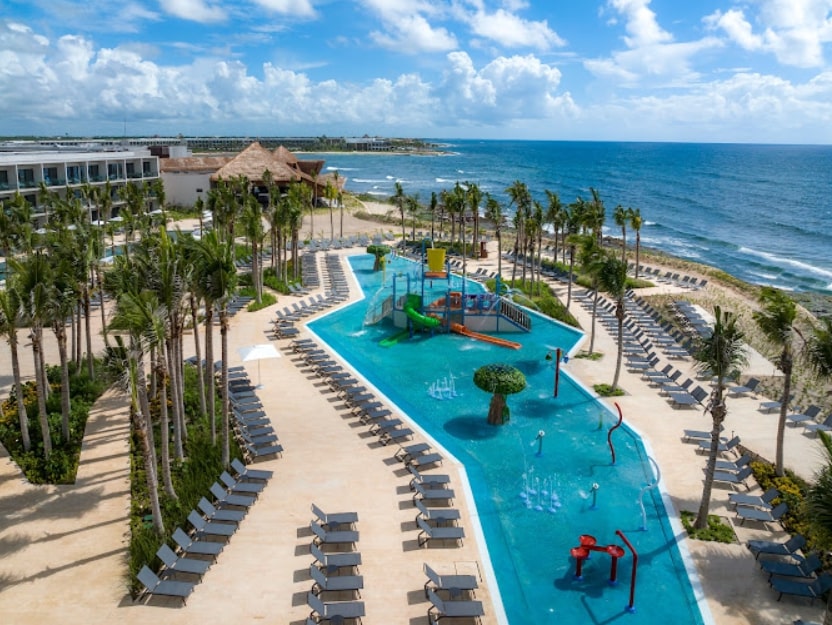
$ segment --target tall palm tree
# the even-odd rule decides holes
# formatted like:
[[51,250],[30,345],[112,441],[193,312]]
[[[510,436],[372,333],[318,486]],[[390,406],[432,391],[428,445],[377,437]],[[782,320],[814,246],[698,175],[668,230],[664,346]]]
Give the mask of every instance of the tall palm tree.
[[29,430],[28,417],[24,400],[24,395],[19,360],[17,329],[21,318],[21,303],[16,289],[1,289],[0,294],[0,336],[5,336],[9,345],[13,378],[14,382],[16,403],[21,434],[21,440],[24,450],[28,452],[31,448],[31,442]]
[[[531,195],[526,184],[519,180],[515,180],[505,191],[509,195],[510,201],[509,206],[515,206],[515,216],[514,221],[516,238],[514,248],[514,264],[512,270],[512,284],[516,276],[516,270],[518,255],[523,254],[523,273],[522,280],[525,281],[525,270],[526,266],[525,251],[525,234],[524,229],[525,223],[531,208]],[[521,243],[523,246],[521,250]]]
[[502,269],[501,265],[502,257],[502,229],[504,224],[505,218],[503,213],[502,206],[499,201],[487,193],[485,207],[485,215],[488,220],[494,224],[495,230],[495,234],[498,244],[498,251],[497,255],[498,265],[498,274],[502,279]]
[[564,223],[565,219],[565,213],[560,199],[558,193],[548,190],[544,190],[547,198],[547,205],[544,217],[544,222],[553,226],[555,247],[553,251],[553,259],[557,262],[558,250],[558,242],[560,229]]
[[325,188],[325,196],[328,202],[330,218],[330,239],[334,239],[334,216],[333,205],[337,196],[337,190],[329,180],[327,180]]
[[574,235],[579,248],[579,261],[583,272],[589,276],[593,293],[593,304],[591,314],[591,324],[589,353],[594,354],[594,344],[596,333],[597,307],[599,296],[599,275],[606,261],[606,255],[603,249],[598,243],[597,239],[591,235]]
[[643,220],[639,208],[630,208],[630,227],[636,232],[636,238],[635,277],[637,280],[639,276],[640,250],[640,231],[643,224]]
[[472,237],[473,243],[473,247],[472,251],[475,258],[480,259],[479,238],[479,210],[482,199],[482,192],[476,183],[465,182],[466,192],[466,199],[469,211],[471,211],[473,224],[473,233]]
[[579,240],[578,235],[584,222],[587,209],[587,203],[579,196],[576,201],[568,205],[565,212],[565,227],[566,231],[565,244],[569,249],[569,272],[567,288],[567,297],[566,308],[568,312],[571,305],[574,265],[577,246]]
[[[817,431],[826,459],[826,464],[820,469],[815,477],[815,482],[810,488],[804,501],[805,510],[812,525],[825,535],[832,533],[832,437],[824,431]],[[823,625],[832,625],[832,594],[828,595]],[[826,364],[832,371],[832,360],[827,360]]]
[[807,363],[812,372],[817,376],[827,380],[832,378],[832,318],[825,317],[820,320],[820,326],[813,329],[804,346],[804,355]]
[[606,217],[604,204],[597,189],[590,187],[591,199],[588,203],[588,213],[584,222],[597,237],[599,244],[603,244],[603,227]]
[[340,178],[339,170],[335,170],[333,174],[334,181],[334,185],[335,197],[337,201],[339,208],[340,220],[339,233],[339,237],[343,239],[343,225],[344,213],[343,208],[342,194],[339,182]]
[[428,208],[431,216],[431,242],[433,242],[435,238],[435,221],[438,204],[438,198],[436,192],[432,190],[430,200]]
[[801,332],[794,326],[797,315],[796,302],[783,292],[772,287],[764,286],[760,290],[759,301],[761,309],[753,314],[753,318],[768,340],[781,350],[775,365],[783,374],[783,388],[780,400],[780,411],[777,430],[775,467],[778,476],[784,476],[784,439],[786,420],[789,408],[794,360],[793,346],[795,335],[802,337]]
[[626,263],[626,229],[630,219],[631,209],[627,209],[619,204],[614,208],[613,216],[615,224],[621,228],[622,236],[622,249],[621,260]]
[[396,181],[394,185],[395,192],[393,197],[394,203],[397,207],[400,213],[402,232],[402,244],[404,245],[406,239],[405,222],[405,213],[406,197],[402,186],[400,182]]
[[712,429],[702,497],[694,527],[700,529],[707,527],[711,496],[722,425],[727,415],[724,393],[725,389],[725,381],[735,369],[744,365],[746,361],[745,349],[743,341],[744,335],[738,325],[736,316],[732,312],[722,310],[720,306],[714,306],[715,323],[711,335],[703,339],[695,355],[697,369],[715,376],[716,380],[707,406],[712,418]]
[[413,193],[415,194],[408,195],[405,200],[406,204],[406,208],[411,220],[411,238],[414,243],[416,239],[415,234],[415,227],[418,216],[421,209],[419,202],[419,193]]
[[608,254],[599,268],[597,275],[599,287],[614,299],[616,306],[615,315],[617,322],[617,355],[615,372],[611,387],[613,392],[617,389],[622,365],[624,344],[623,335],[624,320],[626,315],[625,304],[625,297],[627,285],[627,264]]

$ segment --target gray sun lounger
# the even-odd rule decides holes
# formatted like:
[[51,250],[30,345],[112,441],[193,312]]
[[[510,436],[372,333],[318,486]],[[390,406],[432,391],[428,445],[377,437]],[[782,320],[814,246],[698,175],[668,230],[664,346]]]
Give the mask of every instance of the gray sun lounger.
[[778,521],[788,510],[788,503],[782,502],[772,509],[764,509],[752,507],[737,506],[736,516],[742,519],[740,524],[743,525],[746,520],[756,521],[766,523]]
[[209,489],[215,499],[216,505],[228,505],[247,508],[254,504],[256,498],[250,495],[237,495],[227,491],[215,481]]
[[415,485],[420,484],[423,486],[430,488],[443,487],[450,483],[451,479],[449,475],[445,474],[423,474],[418,471],[416,467],[409,465],[407,467],[409,472],[413,476],[409,484],[411,490],[415,490]]
[[783,595],[789,595],[810,598],[812,605],[815,599],[820,597],[832,587],[832,575],[825,573],[810,581],[800,581],[796,579],[788,577],[779,577],[775,576],[770,579],[770,583],[773,589],[779,593],[777,599],[779,602]]
[[741,484],[749,488],[746,481],[750,477],[752,476],[752,471],[751,467],[747,466],[742,468],[739,472],[727,471],[714,471],[713,481],[716,483],[721,483],[733,485]]
[[232,523],[239,523],[244,519],[246,512],[243,510],[236,510],[217,508],[210,503],[205,497],[202,497],[198,503],[198,507],[208,520],[212,521]]
[[189,513],[187,518],[196,531],[196,536],[205,537],[210,536],[229,537],[238,529],[236,524],[213,522],[208,522],[194,510]]
[[147,594],[154,595],[173,596],[181,598],[184,604],[188,597],[194,589],[194,584],[189,582],[166,580],[162,580],[148,567],[144,565],[137,575],[138,580],[144,585]]
[[201,560],[177,555],[167,544],[162,544],[156,554],[166,567],[162,571],[163,577],[169,575],[180,573],[186,573],[200,576],[206,573],[212,562],[205,560]]
[[472,591],[478,588],[477,578],[472,575],[448,574],[440,574],[435,571],[426,563],[423,566],[423,570],[428,579],[424,586],[425,592],[425,596],[428,597],[428,591],[431,590],[435,592],[442,591],[448,591],[453,597],[461,591]]
[[173,533],[172,537],[184,554],[205,555],[215,557],[222,551],[225,543],[202,540],[196,540],[192,538],[179,526]]
[[266,481],[273,476],[273,472],[268,470],[258,470],[247,467],[240,459],[236,458],[231,461],[231,466],[237,473],[238,481],[249,480],[259,480]]
[[745,493],[733,493],[729,494],[729,503],[736,505],[740,505],[750,507],[757,507],[765,509],[771,509],[771,504],[772,500],[780,496],[780,492],[775,487],[771,487],[762,495],[752,495]]
[[382,431],[379,438],[379,442],[383,445],[386,445],[390,443],[411,438],[415,434],[410,428],[401,428],[397,429],[392,429]]
[[426,520],[420,516],[415,520],[420,531],[417,537],[417,542],[420,547],[426,545],[428,541],[435,539],[440,540],[453,540],[460,542],[465,536],[463,527],[454,526],[430,526]]
[[416,443],[406,446],[402,446],[395,452],[394,457],[398,460],[405,462],[407,458],[411,457],[417,454],[421,454],[427,452],[431,449],[431,445],[423,442],[421,443]]
[[245,482],[236,480],[225,470],[220,476],[220,480],[224,483],[230,492],[234,494],[244,494],[257,496],[264,489],[265,485],[263,482]]
[[822,408],[816,405],[810,405],[804,412],[786,415],[787,424],[789,424],[796,427],[796,426],[804,424],[805,422],[814,420],[821,412]]
[[735,461],[727,460],[717,460],[715,464],[715,469],[719,471],[731,471],[738,472],[741,470],[751,462],[752,458],[751,454],[745,454]]
[[409,457],[404,461],[407,466],[423,467],[432,464],[441,464],[443,460],[442,454],[436,452],[417,454]]
[[806,540],[802,535],[796,534],[784,542],[779,542],[763,540],[748,540],[747,545],[748,549],[755,555],[755,559],[758,559],[761,554],[780,556],[789,556],[795,554],[806,545]]
[[352,511],[348,512],[328,513],[323,512],[316,504],[311,503],[311,511],[317,519],[321,526],[327,529],[333,529],[340,525],[354,525],[358,520],[358,513]]
[[423,484],[417,483],[413,485],[415,492],[413,496],[414,505],[417,500],[424,502],[431,501],[444,501],[450,504],[455,496],[453,489],[437,488],[426,488]]
[[[725,453],[733,449],[738,446],[740,442],[740,436],[736,436],[725,443],[720,443],[717,449],[718,453]],[[710,439],[699,442],[699,450],[707,452],[710,450],[711,440]]]
[[328,576],[316,566],[310,565],[310,574],[313,580],[312,593],[317,595],[323,592],[329,591],[333,592],[346,591],[355,591],[360,598],[360,591],[363,587],[364,583],[363,576],[359,575],[338,575]]
[[318,545],[313,542],[310,546],[310,553],[315,558],[315,562],[319,563],[320,567],[326,569],[328,573],[335,573],[339,568],[356,567],[362,563],[361,554],[358,552],[323,552]]
[[314,621],[319,623],[321,619],[329,621],[348,619],[359,619],[365,615],[365,607],[363,601],[340,601],[326,602],[310,591],[307,596],[307,601],[308,605],[311,609],[310,618],[317,614],[318,619]]
[[445,523],[458,521],[461,517],[460,511],[458,509],[446,507],[426,507],[422,501],[416,499],[415,504],[418,511],[416,519],[423,518],[426,522]]
[[432,589],[427,589],[428,598],[432,605],[428,610],[428,619],[430,624],[434,625],[441,619],[446,617],[451,618],[474,618],[478,623],[480,617],[484,615],[484,611],[482,602],[477,600],[458,600],[446,601],[441,599]]
[[352,530],[328,530],[322,527],[314,520],[310,522],[310,527],[315,537],[313,541],[316,545],[326,544],[349,543],[356,543],[359,539],[359,532]]
[[810,553],[804,558],[797,556],[795,561],[771,560],[761,561],[760,566],[763,571],[769,574],[769,580],[774,575],[786,577],[801,577],[810,578],[814,577],[815,573],[824,566],[817,553]]

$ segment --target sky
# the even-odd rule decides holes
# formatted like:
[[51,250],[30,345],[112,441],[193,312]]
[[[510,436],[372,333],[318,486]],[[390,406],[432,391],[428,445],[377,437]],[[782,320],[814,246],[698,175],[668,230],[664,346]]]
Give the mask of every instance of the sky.
[[111,135],[378,136],[445,138],[792,143],[832,143],[832,0],[233,0],[0,0],[0,135],[93,136]]

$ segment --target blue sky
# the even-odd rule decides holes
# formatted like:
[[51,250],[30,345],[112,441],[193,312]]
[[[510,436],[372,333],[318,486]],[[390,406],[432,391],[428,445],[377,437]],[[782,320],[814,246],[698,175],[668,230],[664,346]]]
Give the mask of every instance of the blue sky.
[[455,138],[832,143],[832,73],[828,60],[832,38],[832,0],[234,0],[121,0],[0,0],[0,134],[121,135],[126,127],[129,135],[380,135]]

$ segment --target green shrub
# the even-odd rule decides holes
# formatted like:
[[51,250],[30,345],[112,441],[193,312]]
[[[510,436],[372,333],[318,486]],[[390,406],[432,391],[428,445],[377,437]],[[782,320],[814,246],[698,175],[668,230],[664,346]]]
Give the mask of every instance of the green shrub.
[[600,383],[593,386],[594,389],[597,394],[602,397],[615,397],[622,396],[626,393],[619,387],[616,387],[614,390],[610,384]]
[[708,515],[708,526],[700,530],[695,530],[693,526],[696,516],[693,512],[687,511],[682,511],[681,516],[682,523],[689,536],[694,539],[731,544],[737,542],[736,536],[733,529],[730,525],[725,523],[716,515]]
[[264,308],[266,308],[277,303],[277,297],[270,293],[264,292],[261,297],[261,301],[259,303],[255,300],[248,305],[247,310],[250,312],[255,312]]

